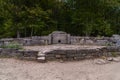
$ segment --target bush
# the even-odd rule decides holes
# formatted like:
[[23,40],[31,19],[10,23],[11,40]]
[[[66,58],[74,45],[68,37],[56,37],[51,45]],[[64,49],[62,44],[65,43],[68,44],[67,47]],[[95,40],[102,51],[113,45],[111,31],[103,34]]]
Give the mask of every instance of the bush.
[[115,52],[111,52],[112,57],[117,57],[117,53]]
[[22,49],[22,45],[16,42],[13,42],[9,43],[10,44],[0,46],[0,48],[7,48],[18,49]]

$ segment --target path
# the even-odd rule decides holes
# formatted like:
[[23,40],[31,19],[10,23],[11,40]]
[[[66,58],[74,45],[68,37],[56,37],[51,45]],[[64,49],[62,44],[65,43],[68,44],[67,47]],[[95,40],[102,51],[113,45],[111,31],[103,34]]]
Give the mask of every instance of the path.
[[39,63],[31,61],[23,61],[12,59],[0,59],[0,80],[120,80],[120,75],[119,77],[120,71],[120,62],[117,62],[119,63],[113,62],[108,64],[102,65],[98,65],[94,63],[94,60],[90,60],[70,62],[61,63],[57,62]]

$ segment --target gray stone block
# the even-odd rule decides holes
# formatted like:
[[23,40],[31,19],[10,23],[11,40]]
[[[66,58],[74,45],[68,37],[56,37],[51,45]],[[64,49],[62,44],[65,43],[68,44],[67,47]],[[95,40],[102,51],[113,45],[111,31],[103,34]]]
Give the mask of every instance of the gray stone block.
[[120,46],[120,38],[118,41],[117,39],[116,46]]

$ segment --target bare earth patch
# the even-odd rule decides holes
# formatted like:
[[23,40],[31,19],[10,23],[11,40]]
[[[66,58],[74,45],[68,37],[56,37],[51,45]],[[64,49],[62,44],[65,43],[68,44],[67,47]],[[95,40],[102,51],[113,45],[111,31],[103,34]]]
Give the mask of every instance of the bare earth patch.
[[25,61],[13,59],[0,59],[0,80],[120,80],[120,75],[119,77],[120,71],[120,63],[118,62],[114,62],[102,65],[99,65],[95,64],[95,60],[76,61],[72,62],[63,62],[65,63],[56,62],[40,63],[32,61]]

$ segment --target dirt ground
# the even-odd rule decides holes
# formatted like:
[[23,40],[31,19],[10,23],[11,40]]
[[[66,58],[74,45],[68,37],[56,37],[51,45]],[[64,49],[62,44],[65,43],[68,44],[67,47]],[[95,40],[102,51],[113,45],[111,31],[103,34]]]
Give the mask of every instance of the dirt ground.
[[40,63],[33,61],[29,61],[19,60],[13,59],[4,58],[0,59],[0,80],[120,80],[120,62],[114,62],[102,65],[95,64],[95,60],[86,60],[82,61],[66,62],[62,63],[58,62],[54,62]]

